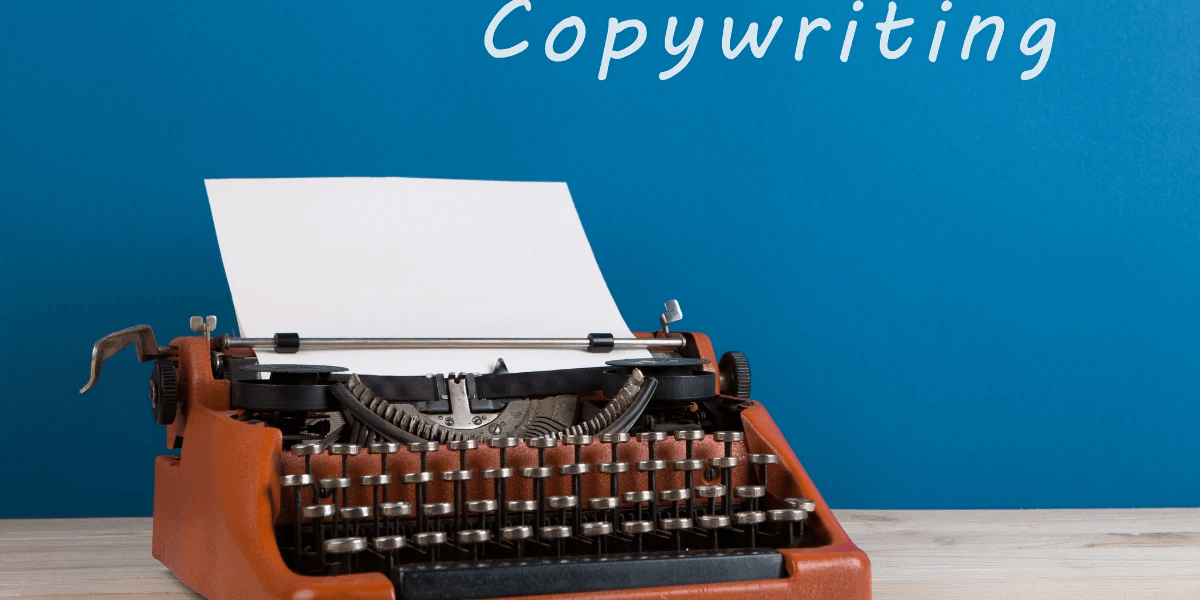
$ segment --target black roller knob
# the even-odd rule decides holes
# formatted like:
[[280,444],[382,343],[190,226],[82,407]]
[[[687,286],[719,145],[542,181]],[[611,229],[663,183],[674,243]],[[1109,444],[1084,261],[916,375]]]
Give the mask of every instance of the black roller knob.
[[175,363],[169,359],[162,359],[155,362],[151,375],[149,390],[152,412],[155,422],[160,425],[168,425],[174,422],[178,408],[178,381]]
[[751,375],[748,360],[741,352],[731,351],[725,353],[721,358],[718,365],[722,381],[722,392],[726,394],[741,398],[749,398],[751,391]]

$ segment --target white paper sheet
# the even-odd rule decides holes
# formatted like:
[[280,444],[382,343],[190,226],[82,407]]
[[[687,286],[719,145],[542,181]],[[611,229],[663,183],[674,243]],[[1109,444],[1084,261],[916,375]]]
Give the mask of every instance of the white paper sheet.
[[[632,336],[604,282],[565,183],[524,183],[395,178],[310,178],[302,179],[230,179],[205,181],[217,235],[242,337],[271,337],[278,332],[297,332],[302,337],[528,337],[585,338],[589,332],[609,332],[619,338]],[[578,350],[504,350],[446,350],[304,351],[294,355],[258,350],[261,363],[328,364],[366,374],[399,375],[456,372],[489,373],[501,356],[512,372],[602,365],[606,360],[649,356],[644,350],[593,354]]]

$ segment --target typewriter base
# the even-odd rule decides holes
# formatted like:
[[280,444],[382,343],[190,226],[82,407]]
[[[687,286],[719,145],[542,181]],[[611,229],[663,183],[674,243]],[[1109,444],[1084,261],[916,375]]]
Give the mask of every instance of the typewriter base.
[[[266,599],[315,600],[321,598],[360,598],[374,600],[397,600],[394,582],[380,572],[320,577],[301,576],[286,567],[274,534],[281,507],[282,437],[278,430],[235,420],[228,408],[228,382],[212,379],[207,346],[201,338],[180,338],[171,343],[179,349],[181,395],[187,399],[171,432],[186,426],[186,439],[180,456],[160,456],[155,463],[153,554],[185,584],[210,599]],[[778,454],[788,476],[775,478],[772,492],[779,497],[803,496],[816,500],[817,507],[808,520],[806,538],[811,534],[815,546],[779,549],[784,576],[769,579],[680,585],[665,580],[660,587],[598,591],[577,588],[554,596],[577,599],[680,599],[761,600],[765,597],[809,600],[870,599],[871,592],[869,560],[842,530],[765,409],[754,402],[741,413],[749,451]]]

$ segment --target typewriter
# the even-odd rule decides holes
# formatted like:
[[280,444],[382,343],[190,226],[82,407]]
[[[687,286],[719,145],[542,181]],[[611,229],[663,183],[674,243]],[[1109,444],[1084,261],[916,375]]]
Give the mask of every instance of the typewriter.
[[[738,351],[717,356],[707,336],[669,329],[682,314],[673,300],[660,319],[661,329],[622,340],[603,333],[575,339],[332,339],[285,333],[261,339],[215,336],[216,317],[192,317],[190,327],[196,334],[160,347],[149,325],[113,333],[94,344],[88,389],[95,384],[107,359],[132,344],[140,361],[153,363],[148,396],[154,419],[166,428],[166,446],[181,452],[156,458],[152,554],[194,590],[213,599],[290,599],[349,598],[433,600],[551,595],[570,598],[870,598],[869,560],[840,527],[763,405],[750,399],[750,367]],[[647,348],[650,358],[609,361],[604,367],[510,374],[500,358],[492,372],[389,376],[350,373],[336,366],[259,364],[255,352],[332,348],[511,348],[553,348],[563,352],[605,352],[617,348]]]

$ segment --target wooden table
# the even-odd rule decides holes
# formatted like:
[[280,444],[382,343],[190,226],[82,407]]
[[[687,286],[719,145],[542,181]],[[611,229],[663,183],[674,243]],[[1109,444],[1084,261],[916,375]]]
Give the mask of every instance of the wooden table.
[[[839,518],[850,534],[872,559],[876,600],[903,599],[1131,599],[1200,598],[1200,509],[1154,509],[1148,510],[918,511],[837,511]],[[148,518],[0,521],[0,598],[81,599],[199,599],[149,555],[151,522]]]

